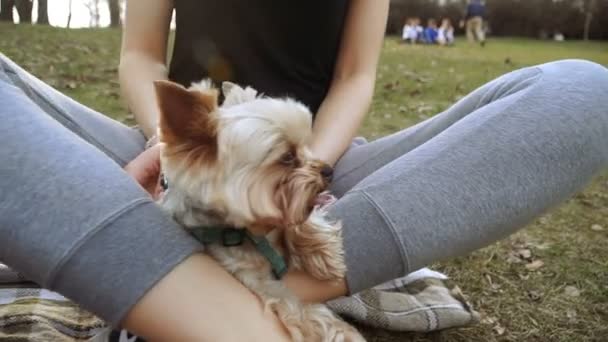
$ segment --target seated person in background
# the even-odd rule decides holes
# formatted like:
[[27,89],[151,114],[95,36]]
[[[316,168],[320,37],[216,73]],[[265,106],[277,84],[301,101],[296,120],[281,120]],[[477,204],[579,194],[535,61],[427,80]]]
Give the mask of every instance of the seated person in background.
[[404,42],[411,43],[416,43],[418,36],[418,34],[416,30],[415,23],[413,18],[407,18],[404,25],[402,33],[402,39]]
[[413,21],[414,23],[414,28],[416,32],[417,41],[420,42],[424,42],[424,29],[422,25],[419,23],[421,23],[421,19],[417,17],[415,17]]
[[442,21],[441,25],[438,30],[437,43],[443,46],[448,45],[448,46],[454,44],[454,27],[453,27],[450,19],[445,17]]
[[429,18],[427,27],[424,31],[423,38],[425,43],[428,44],[436,44],[437,42],[438,34],[437,23],[435,19],[430,19]]

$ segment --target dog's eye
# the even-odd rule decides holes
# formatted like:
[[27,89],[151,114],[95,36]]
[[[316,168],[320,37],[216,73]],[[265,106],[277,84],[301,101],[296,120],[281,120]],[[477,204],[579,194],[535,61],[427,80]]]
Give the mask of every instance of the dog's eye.
[[280,161],[283,164],[288,165],[292,165],[295,163],[296,159],[295,155],[294,153],[290,151],[285,153],[281,156]]

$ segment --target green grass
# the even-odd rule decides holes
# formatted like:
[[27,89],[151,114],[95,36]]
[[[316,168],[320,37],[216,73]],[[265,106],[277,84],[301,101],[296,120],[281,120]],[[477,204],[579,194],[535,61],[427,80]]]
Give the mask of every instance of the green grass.
[[[516,235],[468,256],[434,266],[454,278],[484,317],[484,322],[476,326],[428,335],[402,334],[364,328],[369,341],[608,341],[608,174],[604,174],[591,184],[585,191],[539,219]],[[443,110],[475,88],[500,75],[518,68],[563,58],[585,58],[608,66],[608,43],[590,42],[544,42],[521,39],[492,39],[484,49],[459,41],[456,47],[447,48],[403,45],[389,37],[384,46],[373,105],[361,133],[370,138],[382,136],[419,122]],[[116,74],[121,32],[114,30],[68,30],[23,26],[19,27],[0,25],[0,51],[61,91],[109,116],[130,122],[127,112],[120,100]],[[522,249],[530,250],[533,260],[542,260],[545,265],[536,271],[527,271],[524,262],[517,263],[512,254]],[[573,296],[565,289],[578,288],[579,296]],[[593,224],[603,225],[604,231],[591,230]]]

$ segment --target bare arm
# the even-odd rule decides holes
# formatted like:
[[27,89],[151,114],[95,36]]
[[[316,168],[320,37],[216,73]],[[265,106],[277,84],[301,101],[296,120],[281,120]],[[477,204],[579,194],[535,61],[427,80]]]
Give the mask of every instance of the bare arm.
[[178,266],[150,290],[131,310],[123,322],[124,326],[130,331],[152,341],[261,341],[288,341],[289,337],[278,319],[273,315],[271,310],[266,310],[259,299],[208,256],[198,254],[190,257]]
[[313,140],[311,146],[313,153],[319,158],[333,165],[342,155],[357,132],[372,100],[376,76],[376,69],[384,36],[388,14],[389,0],[374,1],[360,0],[355,0],[351,2],[345,25],[342,41],[330,89],[318,112],[313,129]]
[[142,130],[147,137],[153,136],[156,132],[157,122],[159,116],[153,84],[154,80],[167,79],[166,57],[167,51],[167,41],[173,5],[173,0],[127,0],[125,25],[123,35],[119,73],[120,82],[122,93]]
[[[361,0],[352,0],[348,13],[333,81],[328,94],[319,110],[313,129],[313,139],[311,147],[316,156],[333,165],[342,155],[355,135],[369,107],[373,93],[376,75],[376,69],[384,36],[389,4],[388,0],[375,1]],[[318,280],[303,272],[290,271],[285,279],[285,283],[298,297],[307,302],[321,302],[347,294],[348,288],[345,280],[337,282]]]

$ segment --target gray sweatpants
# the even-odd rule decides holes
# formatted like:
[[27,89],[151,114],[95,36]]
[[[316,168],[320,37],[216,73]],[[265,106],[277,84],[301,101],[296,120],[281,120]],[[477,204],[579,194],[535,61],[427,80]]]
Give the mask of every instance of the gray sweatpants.
[[[343,221],[349,289],[355,292],[403,275],[435,261],[464,254],[511,234],[536,216],[579,190],[598,172],[608,165],[608,71],[599,65],[582,61],[562,61],[520,70],[506,75],[478,89],[441,114],[410,128],[370,143],[358,139],[337,164],[332,190],[341,198],[332,208],[332,215]],[[139,132],[109,119],[65,97],[25,72],[5,57],[0,58],[0,182],[0,260],[46,287],[58,291],[111,322],[118,323],[134,303],[157,281],[186,257],[203,248],[185,233],[153,203],[149,197],[120,167],[143,150],[144,139]]]

